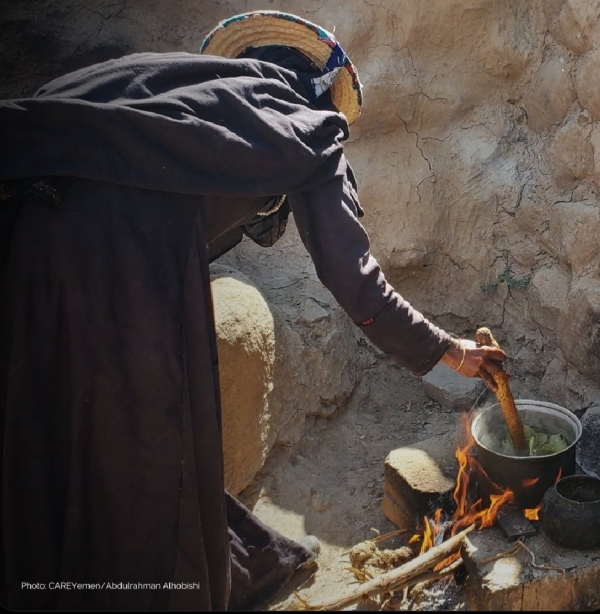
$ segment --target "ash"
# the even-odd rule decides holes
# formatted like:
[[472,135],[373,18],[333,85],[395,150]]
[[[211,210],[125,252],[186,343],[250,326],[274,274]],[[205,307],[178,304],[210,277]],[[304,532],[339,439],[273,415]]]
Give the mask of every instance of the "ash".
[[386,605],[381,609],[389,611],[466,611],[468,610],[462,586],[458,585],[453,577],[449,577],[436,582],[423,585],[415,585],[408,593],[405,597],[399,594],[395,597]]

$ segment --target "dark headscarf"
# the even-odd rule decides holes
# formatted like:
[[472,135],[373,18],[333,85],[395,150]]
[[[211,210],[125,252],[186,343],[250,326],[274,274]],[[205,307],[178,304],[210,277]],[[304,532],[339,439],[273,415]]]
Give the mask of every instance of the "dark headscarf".
[[[300,51],[291,47],[275,45],[256,47],[250,47],[240,54],[237,58],[253,59],[274,64],[280,67],[294,72],[296,76],[306,89],[308,99],[312,98],[312,80],[321,76],[322,72],[317,65]],[[264,211],[260,212],[256,217],[243,227],[243,232],[255,242],[263,247],[269,247],[279,240],[285,231],[290,210],[289,203],[286,197],[281,202],[281,197],[275,196],[267,204]],[[317,110],[337,111],[331,100],[330,89],[326,91],[312,102]],[[274,208],[273,213],[268,214],[269,208]]]
[[[254,59],[275,64],[282,68],[293,71],[306,89],[308,98],[313,99],[313,88],[311,80],[321,77],[322,72],[317,65],[300,51],[291,47],[276,45],[256,47],[249,47],[237,57],[242,58]],[[330,90],[326,90],[323,94],[314,100],[313,103],[316,109],[337,112],[339,112],[333,104],[331,100]]]

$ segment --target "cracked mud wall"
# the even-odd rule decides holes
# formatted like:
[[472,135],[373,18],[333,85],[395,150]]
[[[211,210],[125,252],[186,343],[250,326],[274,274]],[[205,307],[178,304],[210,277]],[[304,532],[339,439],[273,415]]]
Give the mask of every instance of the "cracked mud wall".
[[441,2],[371,3],[372,21],[387,24],[382,28],[365,28],[360,52],[352,52],[366,87],[365,113],[354,132],[353,153],[364,205],[373,214],[366,219],[376,253],[394,286],[434,321],[451,330],[470,335],[479,324],[491,325],[514,360],[513,373],[537,377],[543,384],[531,393],[580,410],[597,400],[600,381],[600,273],[598,180],[600,99],[596,86],[600,69],[600,5],[583,1]]
[[[516,379],[527,378],[528,396],[550,400],[578,411],[595,403],[600,395],[600,112],[600,4],[583,0],[388,0],[356,2],[306,1],[98,0],[94,2],[33,0],[11,3],[1,0],[0,47],[1,95],[6,98],[29,94],[48,79],[97,61],[139,51],[196,51],[204,34],[222,18],[251,9],[282,9],[300,14],[334,31],[357,67],[364,87],[365,110],[353,128],[347,152],[356,173],[373,251],[396,289],[432,320],[450,331],[472,337],[478,325],[489,325],[512,358],[510,368]],[[332,412],[351,396],[363,365],[373,359],[355,328],[320,285],[292,227],[282,241],[268,251],[245,242],[223,261],[249,276],[281,317],[279,368],[274,380],[288,419],[275,440],[286,444],[300,437],[306,415]]]

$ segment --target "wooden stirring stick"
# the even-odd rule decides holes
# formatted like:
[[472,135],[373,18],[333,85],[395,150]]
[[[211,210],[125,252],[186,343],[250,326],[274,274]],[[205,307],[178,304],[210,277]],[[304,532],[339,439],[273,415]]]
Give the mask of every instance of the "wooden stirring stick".
[[[499,403],[509,430],[510,435],[518,455],[528,455],[528,448],[524,433],[523,424],[516,408],[513,396],[509,386],[509,376],[501,367],[492,375],[498,388],[496,394]],[[478,344],[499,348],[501,348],[493,336],[490,329],[486,327],[481,327],[476,332],[476,340]]]

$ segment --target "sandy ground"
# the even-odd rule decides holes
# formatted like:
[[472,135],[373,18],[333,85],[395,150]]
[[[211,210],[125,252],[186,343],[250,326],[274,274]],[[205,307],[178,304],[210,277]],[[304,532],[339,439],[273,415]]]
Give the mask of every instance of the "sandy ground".
[[[381,504],[383,484],[384,461],[390,450],[459,428],[459,414],[442,408],[423,393],[421,380],[402,369],[384,363],[373,367],[365,373],[362,386],[370,385],[371,392],[366,403],[350,400],[347,406],[328,419],[318,418],[313,420],[300,444],[291,449],[276,451],[269,459],[254,483],[239,496],[265,522],[286,536],[299,540],[310,533],[320,540],[322,548],[318,562],[318,569],[299,590],[297,594],[310,603],[325,601],[346,592],[355,585],[355,577],[349,570],[348,550],[360,542],[398,528],[383,515]],[[392,609],[400,610],[467,610],[461,587],[451,578],[421,590],[413,589],[406,600]],[[297,609],[297,601],[293,594],[282,593],[268,608],[279,610]],[[407,537],[402,536],[385,542],[382,547],[397,548],[406,543]],[[380,609],[376,603],[363,603],[348,609]],[[365,398],[360,393],[353,398]]]

